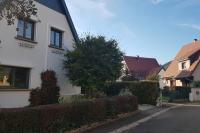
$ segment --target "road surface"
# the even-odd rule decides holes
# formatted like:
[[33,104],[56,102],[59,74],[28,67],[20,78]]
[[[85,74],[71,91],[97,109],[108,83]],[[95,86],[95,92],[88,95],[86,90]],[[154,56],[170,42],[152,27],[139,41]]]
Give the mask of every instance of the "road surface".
[[[84,133],[200,133],[200,107],[192,106],[181,106],[170,110],[148,120],[148,121],[141,123],[135,127],[128,126],[135,123],[139,120],[144,119],[150,115],[154,114],[158,112],[163,110],[156,109],[142,112],[135,116],[121,120],[115,122],[98,128],[87,131]],[[120,130],[118,129],[122,129],[128,127],[130,127],[124,131],[123,132],[119,132]],[[114,132],[118,130],[118,132]]]
[[148,121],[143,123],[136,127],[124,132],[125,133],[200,133],[200,107],[196,107],[182,106],[168,111]]

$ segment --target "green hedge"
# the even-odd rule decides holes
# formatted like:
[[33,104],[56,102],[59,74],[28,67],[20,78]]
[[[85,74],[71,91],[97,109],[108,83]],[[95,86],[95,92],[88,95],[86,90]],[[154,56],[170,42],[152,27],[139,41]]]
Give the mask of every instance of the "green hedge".
[[131,112],[138,109],[137,97],[133,96],[119,96],[117,97],[107,98],[103,98],[99,99],[80,102],[68,104],[60,104],[50,105],[35,107],[15,109],[4,109],[0,110],[0,133],[63,133],[72,129],[78,128],[86,124],[89,124],[95,122],[101,121],[109,118],[116,117],[118,114]]
[[169,87],[165,87],[163,91],[162,92],[162,93],[164,97],[168,97],[170,100],[171,101],[182,99],[189,100],[189,95],[191,92],[191,88],[189,87],[174,87],[170,89]]
[[138,98],[138,102],[141,104],[150,104],[155,105],[158,97],[159,95],[159,86],[158,82],[146,81],[122,81],[124,82],[119,82],[111,83],[107,84],[104,90],[105,93],[109,96],[114,96],[119,95],[120,91],[124,89],[127,89],[131,91],[133,95],[137,96]]

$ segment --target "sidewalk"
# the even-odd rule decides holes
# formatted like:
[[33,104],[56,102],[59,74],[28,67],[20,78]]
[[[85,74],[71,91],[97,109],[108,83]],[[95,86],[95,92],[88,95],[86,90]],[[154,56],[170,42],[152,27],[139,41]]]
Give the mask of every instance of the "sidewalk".
[[134,115],[127,118],[124,118],[111,123],[106,125],[95,128],[84,132],[82,133],[108,133],[114,130],[129,124],[135,122],[148,116],[160,111],[164,109],[165,109],[167,108],[162,108],[150,106],[149,107],[145,105],[138,107],[141,109],[146,111],[142,111]]

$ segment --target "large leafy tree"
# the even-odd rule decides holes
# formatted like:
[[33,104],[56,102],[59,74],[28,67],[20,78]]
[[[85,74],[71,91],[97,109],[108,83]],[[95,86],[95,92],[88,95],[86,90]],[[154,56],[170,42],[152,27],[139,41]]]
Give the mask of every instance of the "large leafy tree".
[[34,3],[34,0],[0,0],[0,20],[4,19],[3,18],[7,20],[8,25],[10,25],[14,24],[15,19],[18,18],[22,18],[27,19],[31,17],[32,15],[36,15],[37,13],[37,9]]
[[120,50],[116,41],[112,39],[110,40],[106,40],[105,37],[101,36],[92,36],[88,35],[84,38],[81,38],[79,42],[75,43],[73,51],[69,51],[65,54],[66,60],[64,61],[64,65],[67,71],[67,75],[72,83],[73,85],[80,86],[84,91],[85,92],[91,92],[97,89],[100,89],[104,83],[108,82],[115,81],[121,76],[121,72],[123,64],[122,65],[123,58],[123,54]]

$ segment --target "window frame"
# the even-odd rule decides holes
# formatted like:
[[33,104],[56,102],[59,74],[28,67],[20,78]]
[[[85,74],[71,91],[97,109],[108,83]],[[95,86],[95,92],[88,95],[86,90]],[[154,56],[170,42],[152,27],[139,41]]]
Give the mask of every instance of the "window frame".
[[182,70],[185,70],[186,68],[186,62],[182,62],[181,65]]
[[[6,89],[5,90],[10,88],[14,90],[19,90],[24,89],[22,90],[29,89],[30,83],[30,78],[31,70],[30,68],[20,67],[10,66],[4,65],[0,65],[0,67],[7,68],[7,69],[11,69],[11,72],[8,74],[10,74],[12,78],[10,82],[12,83],[8,86],[6,85],[1,84],[3,85],[0,85],[0,92],[2,89]],[[23,69],[25,70],[26,68],[26,76],[25,80],[24,87],[20,87],[15,84],[17,84],[17,80],[15,79],[17,79],[17,75],[16,74],[18,69]]]
[[[23,21],[24,22],[23,27],[23,35],[22,36],[18,34],[19,28],[17,24],[17,27],[18,31],[17,32],[17,37],[26,39],[32,41],[36,40],[35,39],[35,22],[31,20],[18,19],[18,24],[19,22],[19,21]],[[31,34],[31,38],[26,37],[26,26],[29,22],[31,25],[31,30],[32,30]]]
[[[61,49],[63,48],[63,31],[60,30],[53,27],[51,27],[50,30],[50,47]],[[56,45],[56,33],[59,33],[59,46]],[[51,43],[51,38],[52,40],[51,36],[52,38],[51,33],[53,32],[54,33],[53,38],[54,36],[54,41],[55,42]]]

